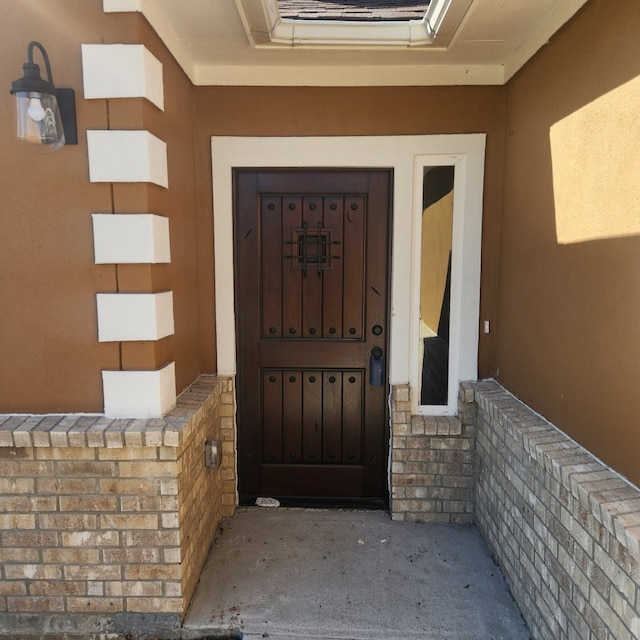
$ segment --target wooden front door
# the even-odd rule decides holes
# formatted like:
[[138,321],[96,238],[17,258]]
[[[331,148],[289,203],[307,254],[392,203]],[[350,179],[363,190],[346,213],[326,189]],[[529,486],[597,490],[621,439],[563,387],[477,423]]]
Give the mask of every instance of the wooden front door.
[[291,504],[317,499],[338,503],[342,501],[385,503],[388,442],[387,394],[388,278],[391,173],[386,170],[234,170],[234,205],[238,355],[238,446],[240,498],[243,503],[251,503],[259,496],[277,498]]

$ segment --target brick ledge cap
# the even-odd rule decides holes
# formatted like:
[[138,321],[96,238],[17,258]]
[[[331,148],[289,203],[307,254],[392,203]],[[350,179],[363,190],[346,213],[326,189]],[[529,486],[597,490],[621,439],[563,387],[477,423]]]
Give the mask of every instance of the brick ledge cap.
[[[157,446],[177,447],[181,445],[185,429],[212,395],[217,385],[230,381],[231,377],[202,374],[178,396],[176,407],[162,418],[138,419],[119,418],[113,419],[100,414],[0,414],[0,447],[13,448],[36,447],[104,447],[111,448]],[[228,387],[224,391],[232,390]]]

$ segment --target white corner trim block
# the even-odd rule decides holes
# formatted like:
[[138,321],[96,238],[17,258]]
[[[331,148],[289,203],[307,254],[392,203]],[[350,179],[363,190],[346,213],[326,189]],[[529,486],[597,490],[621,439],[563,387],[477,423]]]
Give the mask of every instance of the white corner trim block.
[[99,342],[120,341],[152,341],[159,340],[174,333],[173,295],[171,291],[159,293],[109,293],[97,294],[98,333]]
[[85,99],[120,98],[145,98],[164,111],[163,66],[142,44],[82,44],[82,58],[84,93]]
[[142,11],[142,0],[103,0],[103,13],[120,12],[138,12]]
[[166,143],[147,131],[109,130],[87,130],[90,182],[147,182],[168,188],[167,147]]
[[95,264],[154,264],[171,262],[170,247],[169,222],[168,218],[152,214],[92,214],[95,258]]
[[143,418],[161,417],[175,407],[176,399],[175,363],[171,362],[159,370],[141,371],[116,371],[106,370],[102,372],[104,400],[104,412],[107,417],[116,418],[120,417]]

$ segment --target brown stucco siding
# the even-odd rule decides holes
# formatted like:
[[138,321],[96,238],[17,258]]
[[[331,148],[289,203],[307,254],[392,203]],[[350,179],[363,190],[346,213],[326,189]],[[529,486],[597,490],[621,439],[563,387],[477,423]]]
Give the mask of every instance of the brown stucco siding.
[[[639,216],[640,189],[637,178],[638,127],[624,128],[630,105],[625,99],[636,86],[633,105],[637,110],[640,93],[634,80],[640,73],[640,42],[636,34],[640,23],[640,4],[631,0],[592,0],[507,86],[507,124],[497,338],[498,378],[506,387],[634,482],[640,483],[638,419],[640,404],[637,384],[640,379],[640,239],[637,233],[619,233],[619,211]],[[578,178],[575,182],[558,180],[558,171]],[[594,219],[602,225],[598,234],[586,228]],[[561,157],[568,144],[574,151],[572,158]],[[602,195],[592,190],[592,184],[605,184]],[[579,127],[570,126],[577,117],[584,119]],[[601,154],[594,165],[593,153]],[[590,209],[600,207],[595,217]],[[566,226],[573,215],[573,227]],[[606,109],[597,108],[605,100]]]
[[[317,88],[252,87],[195,87],[195,117],[197,129],[197,160],[199,200],[200,243],[203,325],[213,326],[212,275],[213,252],[208,238],[212,237],[211,151],[209,138],[213,135],[284,136],[389,135],[487,132],[487,140],[483,224],[483,252],[481,298],[481,318],[495,319],[496,291],[496,278],[498,259],[504,112],[504,89],[500,87],[423,87]],[[482,335],[480,343],[480,374],[485,377],[493,373],[493,335]],[[203,349],[206,358],[212,349]]]
[[[102,412],[103,406],[101,371],[107,369],[156,369],[174,359],[178,394],[200,374],[198,276],[196,251],[195,178],[191,83],[140,14],[103,14],[101,0],[68,0],[46,3],[6,0],[2,13],[10,18],[0,24],[3,47],[0,69],[7,82],[19,76],[29,40],[38,39],[48,50],[56,85],[76,89],[79,145],[66,147],[54,155],[41,155],[19,145],[14,132],[14,98],[6,91],[0,95],[0,121],[8,125],[0,128],[0,174],[2,182],[0,253],[0,329],[3,363],[0,367],[0,412]],[[164,112],[142,99],[84,100],[80,46],[84,43],[142,43],[164,64],[165,108]],[[168,143],[169,189],[147,184],[90,184],[85,131],[92,129],[146,129]],[[172,263],[167,265],[94,265],[91,213],[148,213],[170,217]],[[175,335],[156,342],[99,343],[97,337],[96,292],[156,292],[172,290],[174,295]]]
[[[101,369],[118,368],[118,344],[97,344],[95,292],[115,287],[115,269],[111,266],[94,266],[91,230],[91,211],[111,211],[111,198],[108,184],[89,184],[85,129],[107,127],[107,114],[104,101],[82,101],[81,41],[99,42],[116,34],[123,42],[134,37],[129,20],[121,16],[106,20],[99,0],[70,0],[53,8],[49,3],[8,0],[2,6],[0,73],[5,84],[0,96],[0,174],[2,198],[0,206],[0,332],[2,359],[0,370],[0,405],[2,411],[33,412],[102,411]],[[15,136],[14,98],[9,93],[9,82],[20,76],[29,40],[40,40],[47,49],[51,61],[54,81],[59,87],[75,87],[79,130],[79,145],[65,148],[54,155],[41,155],[20,145]]]
[[[0,317],[4,364],[0,369],[0,410],[11,412],[102,412],[102,369],[155,369],[174,359],[179,393],[201,372],[216,371],[210,145],[210,135],[353,135],[488,132],[482,316],[493,320],[497,296],[491,275],[497,267],[504,91],[497,87],[325,89],[299,88],[194,88],[146,21],[138,14],[103,14],[100,0],[67,0],[55,3],[57,19],[53,23],[42,4],[9,0],[11,20],[0,26],[7,54],[0,63],[5,78],[18,77],[29,39],[39,38],[49,51],[57,85],[75,87],[80,141],[76,147],[66,147],[55,156],[40,156],[18,145],[11,127],[2,128],[0,167],[3,183],[1,268],[3,313]],[[143,99],[83,100],[80,45],[84,43],[143,43],[163,64],[166,103],[164,113]],[[91,184],[88,180],[86,130],[103,129],[147,129],[168,143],[169,189],[143,184]],[[156,213],[170,218],[172,261],[170,265],[94,265],[91,213]],[[158,292],[167,290],[174,292],[175,334],[157,342],[97,343],[96,292]],[[483,337],[480,348],[481,373],[493,373],[491,336]],[[0,116],[5,123],[13,121],[13,98],[7,93],[0,96]],[[23,183],[30,175],[28,191],[14,187]],[[194,100],[198,127],[194,135]]]

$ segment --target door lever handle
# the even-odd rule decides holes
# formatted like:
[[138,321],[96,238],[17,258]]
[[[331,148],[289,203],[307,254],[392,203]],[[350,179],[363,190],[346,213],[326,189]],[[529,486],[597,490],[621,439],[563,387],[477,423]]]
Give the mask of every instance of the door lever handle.
[[370,386],[383,386],[384,370],[384,365],[383,350],[379,347],[375,347],[371,349],[370,364]]

